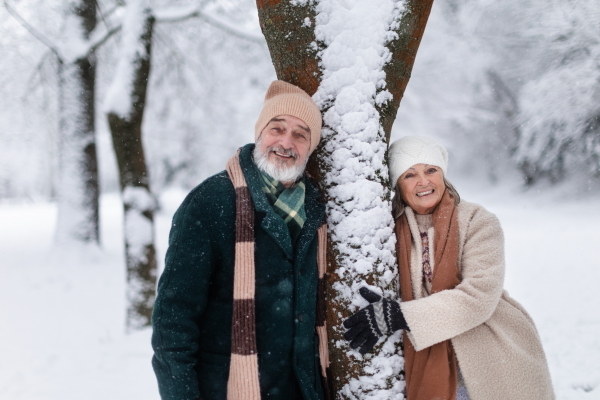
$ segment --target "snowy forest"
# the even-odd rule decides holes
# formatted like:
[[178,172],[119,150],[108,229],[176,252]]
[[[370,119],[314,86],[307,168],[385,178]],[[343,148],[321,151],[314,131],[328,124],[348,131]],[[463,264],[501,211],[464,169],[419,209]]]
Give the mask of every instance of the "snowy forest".
[[[205,179],[225,169],[225,163],[239,147],[251,142],[267,86],[281,74],[264,22],[267,1],[244,0],[3,0],[0,4],[0,242],[0,350],[0,399],[160,399],[151,365],[150,322],[156,282],[163,268],[171,218],[187,193]],[[334,164],[326,183],[329,216],[344,215],[329,228],[340,255],[334,262],[354,279],[362,279],[373,270],[349,265],[352,259],[382,266],[373,279],[391,297],[397,288],[392,241],[366,256],[352,246],[358,235],[390,238],[391,215],[380,218],[372,209],[389,210],[390,190],[385,162],[386,144],[407,135],[433,136],[449,150],[449,179],[466,200],[480,203],[498,216],[504,230],[507,262],[506,289],[531,312],[544,346],[558,400],[597,399],[600,395],[600,298],[594,284],[600,277],[600,12],[598,0],[434,0],[420,42],[395,118],[387,108],[393,101],[388,67],[396,55],[385,47],[406,30],[407,16],[416,15],[418,0],[285,0],[301,17],[297,26],[315,33],[305,45],[320,75],[311,94],[324,113],[324,155],[332,148],[351,147],[358,136],[370,144],[352,181],[342,177],[343,164]],[[360,365],[363,380],[339,383],[339,399],[403,399],[403,363],[397,334],[379,346],[376,357],[349,356],[350,369]],[[347,294],[357,290],[352,281],[339,280],[334,287],[352,311],[359,305]],[[344,124],[344,113],[366,109],[370,117],[359,123]],[[327,131],[337,120],[345,128],[337,132]],[[367,134],[369,123],[376,124],[371,138]],[[374,89],[365,96],[367,83]]]

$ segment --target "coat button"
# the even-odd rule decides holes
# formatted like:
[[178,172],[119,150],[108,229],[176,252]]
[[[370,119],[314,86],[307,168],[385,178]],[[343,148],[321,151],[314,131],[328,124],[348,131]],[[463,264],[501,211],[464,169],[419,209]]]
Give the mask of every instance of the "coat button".
[[302,322],[302,314],[298,314],[298,321],[301,322]]

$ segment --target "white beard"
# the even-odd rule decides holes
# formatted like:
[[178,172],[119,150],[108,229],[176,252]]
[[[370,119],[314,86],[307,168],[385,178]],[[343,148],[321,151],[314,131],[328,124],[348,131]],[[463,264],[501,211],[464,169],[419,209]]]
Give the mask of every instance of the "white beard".
[[[286,150],[280,147],[274,146],[269,147],[265,153],[260,152],[260,144],[261,138],[259,138],[255,146],[253,153],[254,160],[258,168],[270,176],[274,179],[283,183],[294,182],[301,177],[304,172],[308,160],[308,156],[302,165],[298,165],[298,154],[290,150]],[[286,154],[292,155],[295,160],[294,166],[289,167],[276,161],[272,163],[268,161],[268,155],[274,151]]]

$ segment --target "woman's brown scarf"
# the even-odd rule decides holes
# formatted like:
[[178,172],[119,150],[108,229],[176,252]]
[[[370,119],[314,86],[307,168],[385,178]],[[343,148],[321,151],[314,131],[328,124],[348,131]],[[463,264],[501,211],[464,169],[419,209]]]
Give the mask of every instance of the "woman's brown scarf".
[[[447,340],[416,352],[405,331],[404,338],[405,370],[406,374],[407,400],[455,400],[457,387],[457,361],[451,342]],[[433,211],[435,259],[431,294],[445,290],[452,289],[460,283],[458,265],[458,246],[459,240],[457,210],[453,197],[446,190],[440,202]],[[399,265],[402,301],[407,302],[413,300],[413,289],[411,283],[411,232],[405,212],[396,222],[397,250]]]

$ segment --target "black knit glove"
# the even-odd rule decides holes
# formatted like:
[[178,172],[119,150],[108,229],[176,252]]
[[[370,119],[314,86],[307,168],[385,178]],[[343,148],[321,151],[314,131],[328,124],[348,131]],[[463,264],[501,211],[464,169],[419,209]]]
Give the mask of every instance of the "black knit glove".
[[410,330],[405,320],[398,302],[392,300],[388,300],[370,290],[365,287],[358,289],[362,297],[368,301],[370,305],[360,310],[342,323],[347,330],[343,337],[350,342],[350,347],[353,349],[359,348],[359,353],[364,354],[371,350],[381,336],[392,333],[400,329]]

